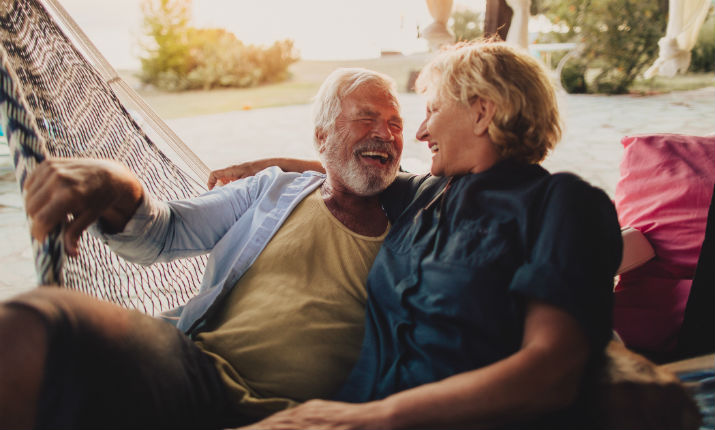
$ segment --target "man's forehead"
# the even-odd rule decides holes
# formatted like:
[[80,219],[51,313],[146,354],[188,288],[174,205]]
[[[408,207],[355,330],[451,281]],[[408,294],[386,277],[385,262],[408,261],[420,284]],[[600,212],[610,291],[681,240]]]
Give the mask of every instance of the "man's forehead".
[[343,111],[347,107],[350,112],[357,113],[374,114],[376,115],[383,114],[385,110],[391,110],[391,116],[395,116],[399,117],[399,105],[395,99],[388,93],[380,94],[359,94],[357,91],[352,93],[343,100]]

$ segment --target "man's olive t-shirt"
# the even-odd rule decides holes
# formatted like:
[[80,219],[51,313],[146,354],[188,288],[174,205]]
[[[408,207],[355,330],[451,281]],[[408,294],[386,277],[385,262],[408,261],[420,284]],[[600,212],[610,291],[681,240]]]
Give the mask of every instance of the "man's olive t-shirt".
[[363,337],[367,275],[387,231],[379,237],[368,237],[352,232],[331,214],[322,199],[318,188],[299,204],[254,263],[233,288],[223,307],[209,323],[207,329],[196,336],[197,344],[216,358],[220,371],[232,397],[247,408],[275,410],[283,408],[291,402],[329,396],[340,386],[356,361]]

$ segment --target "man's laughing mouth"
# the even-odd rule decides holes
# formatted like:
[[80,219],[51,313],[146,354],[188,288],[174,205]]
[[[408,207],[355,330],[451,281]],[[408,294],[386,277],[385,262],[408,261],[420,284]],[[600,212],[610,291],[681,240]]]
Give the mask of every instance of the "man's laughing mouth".
[[386,164],[391,161],[392,157],[388,152],[371,150],[369,151],[362,151],[358,152],[359,157],[367,158],[378,161],[382,164]]

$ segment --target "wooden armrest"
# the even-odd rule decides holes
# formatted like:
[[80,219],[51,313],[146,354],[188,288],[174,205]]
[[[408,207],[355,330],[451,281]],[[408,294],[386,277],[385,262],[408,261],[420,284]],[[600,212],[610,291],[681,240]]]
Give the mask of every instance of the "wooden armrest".
[[631,227],[625,227],[621,230],[623,242],[623,256],[622,261],[617,271],[617,275],[633,269],[641,265],[655,257],[655,252],[645,236],[638,230]]
[[705,369],[711,369],[715,368],[715,354],[708,354],[705,355],[673,362],[661,365],[660,368],[673,373],[678,374],[700,370]]
[[587,375],[582,400],[586,406],[585,412],[589,426],[599,428],[629,429],[633,428],[644,429],[698,429],[703,421],[698,406],[684,385],[670,369],[656,365],[643,356],[628,349],[619,341],[611,341],[607,349],[603,365],[591,374]]

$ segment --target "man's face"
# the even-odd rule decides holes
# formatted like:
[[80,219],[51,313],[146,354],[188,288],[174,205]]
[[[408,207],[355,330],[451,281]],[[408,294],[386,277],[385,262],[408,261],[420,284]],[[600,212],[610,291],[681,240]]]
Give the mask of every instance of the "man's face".
[[397,107],[388,93],[372,84],[362,86],[344,98],[341,105],[342,109],[334,125],[321,140],[320,151],[322,160],[332,186],[358,195],[367,196],[377,194],[386,188],[394,179],[398,170],[403,146],[402,121]]

